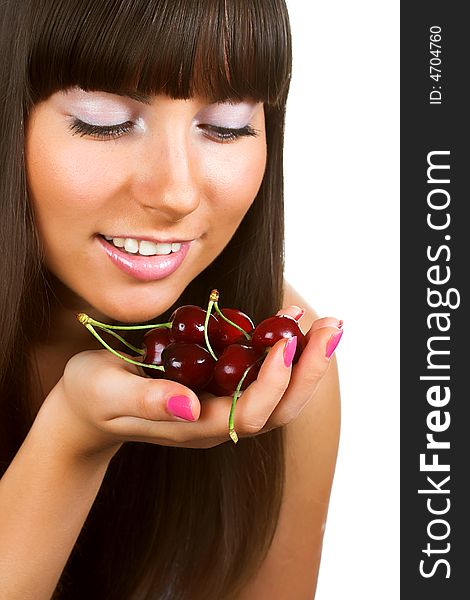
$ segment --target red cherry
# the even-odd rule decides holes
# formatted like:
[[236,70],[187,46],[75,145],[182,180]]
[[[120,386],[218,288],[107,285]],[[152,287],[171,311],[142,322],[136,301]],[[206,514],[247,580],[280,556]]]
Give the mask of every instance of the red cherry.
[[[196,305],[185,305],[176,309],[173,313],[170,319],[172,323],[169,336],[172,342],[181,342],[205,345],[204,332],[204,325],[207,311]],[[210,342],[216,342],[221,335],[218,321],[216,317],[211,314],[208,325],[208,334]]]
[[241,387],[241,391],[245,389],[256,379],[261,366],[260,355],[255,352],[251,346],[243,344],[233,344],[226,347],[213,369],[213,378],[209,386],[208,390],[217,395],[230,395],[234,393],[246,369],[252,365],[254,365],[250,370],[245,378]]
[[293,362],[295,364],[298,360],[306,344],[306,339],[303,333],[302,333],[296,320],[288,315],[277,315],[268,318],[258,324],[253,333],[251,342],[254,350],[260,354],[263,354],[267,348],[271,347],[279,340],[283,338],[289,338],[297,335],[297,347]]
[[[219,316],[218,318],[220,331],[220,339],[214,341],[214,348],[220,351],[222,350],[231,344],[239,342],[242,343],[248,341],[242,332]],[[223,315],[240,327],[248,333],[254,329],[254,323],[250,317],[237,309],[231,308],[223,308],[221,311]]]
[[215,361],[207,350],[201,346],[192,343],[179,342],[170,344],[162,351],[162,358],[165,371],[164,378],[178,382],[190,388],[194,391],[201,390],[210,381]]
[[[143,356],[142,362],[159,366],[163,364],[161,356],[164,349],[171,343],[169,337],[169,332],[168,328],[156,328],[151,330],[150,330],[144,335],[143,342],[145,353]],[[143,367],[144,371],[154,379],[164,378],[164,373],[160,370]]]
[[169,338],[169,333],[168,328],[156,328],[148,331],[144,336],[143,343],[145,350],[143,361],[154,365],[162,365],[161,355],[163,351],[171,342]]

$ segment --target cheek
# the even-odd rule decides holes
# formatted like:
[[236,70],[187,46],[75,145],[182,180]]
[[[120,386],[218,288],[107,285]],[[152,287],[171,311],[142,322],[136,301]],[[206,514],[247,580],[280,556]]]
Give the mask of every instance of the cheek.
[[208,178],[215,192],[216,212],[236,217],[240,220],[248,210],[255,198],[262,182],[266,165],[266,149],[265,144],[259,144],[253,150],[241,151],[225,156],[223,160],[215,160],[211,163]]
[[86,213],[91,217],[118,184],[119,174],[123,172],[121,168],[110,168],[109,151],[105,160],[103,152],[95,148],[93,152],[84,144],[66,142],[58,136],[48,138],[47,144],[43,142],[39,132],[33,132],[28,140],[26,151],[28,186],[35,210],[40,224],[46,225],[45,220],[48,219],[48,225],[64,221],[69,226],[84,227],[83,214]]

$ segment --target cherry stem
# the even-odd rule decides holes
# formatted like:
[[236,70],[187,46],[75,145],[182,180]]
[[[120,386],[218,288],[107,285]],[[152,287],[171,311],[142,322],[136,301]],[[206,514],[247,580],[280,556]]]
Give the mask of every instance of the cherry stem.
[[250,335],[241,327],[230,320],[223,314],[218,305],[218,301],[213,304],[218,315],[228,323],[243,333],[246,338],[246,339],[250,340],[252,339]]
[[81,323],[85,325],[89,324],[102,328],[100,329],[109,330],[115,329],[118,330],[136,330],[143,329],[166,328],[171,328],[172,324],[171,322],[165,323],[160,323],[145,325],[119,326],[115,326],[100,322],[95,320],[84,313],[76,313],[76,317]]
[[230,413],[229,418],[229,434],[232,440],[236,444],[238,441],[238,436],[234,428],[234,412],[237,400],[240,394],[241,387],[247,375],[253,366],[254,366],[261,360],[265,358],[265,356],[261,356],[251,365],[246,369],[238,384],[233,396],[232,404]]
[[93,326],[89,323],[84,323],[85,327],[99,340],[101,344],[113,354],[118,357],[131,364],[139,366],[143,366],[154,369],[159,370],[164,372],[164,367],[135,361],[124,356],[109,346],[95,330]]
[[213,350],[210,344],[208,336],[208,326],[209,320],[211,313],[212,307],[218,298],[219,294],[217,290],[212,290],[209,301],[204,324],[204,336],[206,345],[208,350],[215,361],[219,361]]
[[98,326],[99,327],[108,333],[112,335],[119,340],[132,351],[138,353],[136,354],[144,355],[146,350],[137,348],[131,344],[122,337],[113,331],[105,328],[101,328],[102,327]]

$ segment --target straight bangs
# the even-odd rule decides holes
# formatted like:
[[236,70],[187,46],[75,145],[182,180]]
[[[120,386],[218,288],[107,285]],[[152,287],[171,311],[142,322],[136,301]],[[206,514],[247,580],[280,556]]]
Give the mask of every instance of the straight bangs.
[[141,0],[83,0],[76,2],[69,0],[36,0],[30,2],[30,18],[34,19],[29,59],[30,97],[33,105],[56,91],[77,85],[85,90],[145,96],[163,94],[175,99],[202,97],[211,102],[250,99],[281,108],[286,100],[290,78],[291,52],[288,17],[283,0]]

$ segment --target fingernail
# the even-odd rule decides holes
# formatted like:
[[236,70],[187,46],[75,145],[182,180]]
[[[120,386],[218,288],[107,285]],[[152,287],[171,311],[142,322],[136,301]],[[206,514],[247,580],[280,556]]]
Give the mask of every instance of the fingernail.
[[343,330],[340,330],[340,331],[332,335],[328,341],[326,348],[326,352],[325,355],[327,359],[330,359],[339,343],[343,334]]
[[283,353],[284,363],[286,367],[291,367],[294,357],[297,345],[297,336],[294,336],[290,338],[289,337],[285,345]]
[[173,415],[190,421],[194,421],[196,420],[192,412],[191,407],[191,398],[181,395],[170,397],[167,403],[167,408],[169,412]]
[[305,313],[305,309],[301,308],[299,308],[299,312],[294,317],[294,319],[298,321]]

